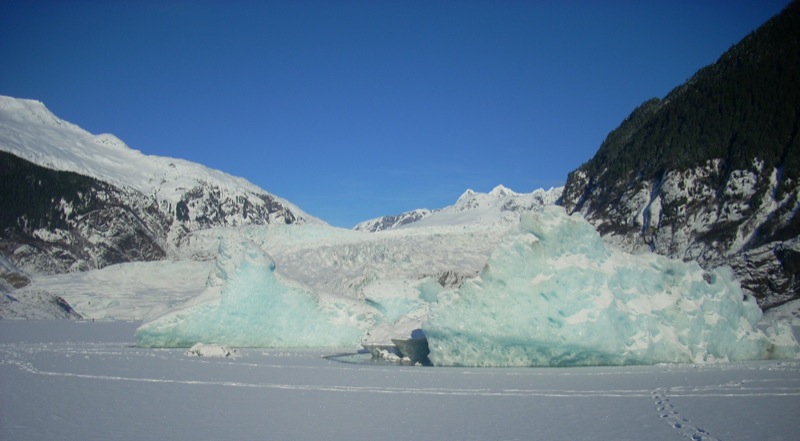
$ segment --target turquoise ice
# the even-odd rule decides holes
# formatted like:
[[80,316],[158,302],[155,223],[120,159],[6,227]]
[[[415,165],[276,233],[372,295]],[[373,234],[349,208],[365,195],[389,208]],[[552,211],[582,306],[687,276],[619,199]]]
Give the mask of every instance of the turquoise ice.
[[706,271],[695,263],[673,260],[653,254],[629,255],[606,246],[595,229],[579,215],[567,216],[561,207],[552,206],[542,212],[523,216],[520,225],[492,255],[480,276],[431,307],[430,317],[423,329],[428,338],[433,364],[449,366],[560,366],[650,364],[665,362],[704,362],[792,357],[798,353],[798,346],[788,326],[771,328],[764,332],[756,328],[762,314],[754,299],[745,296],[727,267]]
[[137,345],[145,347],[189,347],[198,342],[239,347],[352,347],[358,345],[362,332],[350,319],[350,311],[338,309],[345,305],[322,305],[317,295],[275,273],[275,264],[271,257],[247,239],[235,242],[223,242],[218,253],[215,273],[210,277],[222,286],[219,296],[201,300],[155,319],[141,326],[135,333]]

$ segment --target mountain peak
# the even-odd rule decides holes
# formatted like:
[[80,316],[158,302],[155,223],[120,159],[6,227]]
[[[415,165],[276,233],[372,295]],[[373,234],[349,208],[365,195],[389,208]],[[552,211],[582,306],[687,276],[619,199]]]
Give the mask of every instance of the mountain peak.
[[7,96],[0,95],[0,112],[6,117],[14,120],[18,122],[32,123],[55,127],[62,127],[74,129],[80,129],[75,125],[67,122],[59,118],[48,109],[41,101],[29,99],[19,99]]
[[498,185],[489,192],[489,195],[495,197],[505,197],[517,195],[518,194],[501,184]]
[[460,201],[465,200],[474,196],[476,193],[475,191],[471,189],[467,189],[458,199],[457,201]]

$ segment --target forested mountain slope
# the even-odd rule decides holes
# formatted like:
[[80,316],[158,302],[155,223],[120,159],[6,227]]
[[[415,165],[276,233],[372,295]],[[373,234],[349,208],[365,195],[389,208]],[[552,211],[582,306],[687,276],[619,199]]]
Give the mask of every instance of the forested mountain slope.
[[704,266],[731,265],[745,288],[767,308],[797,297],[800,290],[800,200],[800,2],[796,1],[725,53],[717,62],[700,70],[689,81],[670,92],[665,98],[647,100],[607,137],[594,157],[569,175],[562,202],[568,212],[581,212],[610,241],[632,251],[647,251],[699,262]]

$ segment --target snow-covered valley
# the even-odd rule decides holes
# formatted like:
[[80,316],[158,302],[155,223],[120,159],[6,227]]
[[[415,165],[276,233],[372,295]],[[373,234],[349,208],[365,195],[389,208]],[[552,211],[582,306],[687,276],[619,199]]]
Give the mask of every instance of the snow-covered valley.
[[[91,177],[90,193],[137,206],[132,219],[156,211],[147,234],[159,252],[114,264],[93,251],[82,257],[69,254],[76,249],[130,249],[143,242],[114,239],[142,229],[123,220],[95,232],[92,215],[76,214],[81,207],[57,198],[49,202],[64,229],[52,229],[30,217],[14,219],[0,264],[0,318],[83,317],[76,321],[0,320],[1,439],[150,439],[154,438],[277,439],[674,439],[784,439],[798,428],[794,420],[800,389],[798,300],[763,313],[726,268],[710,269],[648,253],[632,256],[608,244],[581,215],[568,216],[558,204],[562,188],[518,193],[500,185],[486,194],[468,190],[451,206],[370,220],[351,230],[332,227],[247,182],[195,164],[141,155],[109,135],[94,136],[50,114],[39,102],[0,101],[0,148],[27,161]],[[403,352],[417,347],[421,335],[435,368],[419,366]],[[33,270],[55,256],[63,259],[39,272]],[[108,209],[102,204],[87,207],[87,214]],[[62,184],[75,177],[58,175],[53,181]],[[344,352],[345,358],[322,358]]]

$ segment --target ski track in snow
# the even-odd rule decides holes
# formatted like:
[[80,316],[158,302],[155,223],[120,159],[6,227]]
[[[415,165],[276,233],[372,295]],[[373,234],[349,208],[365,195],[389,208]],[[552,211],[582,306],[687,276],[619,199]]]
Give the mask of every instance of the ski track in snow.
[[[108,381],[120,381],[198,385],[210,385],[230,387],[276,389],[393,394],[439,395],[483,396],[572,397],[650,397],[650,391],[645,389],[617,390],[509,389],[442,388],[374,387],[367,386],[271,383],[156,378],[89,374],[74,372],[48,370],[36,367],[31,360],[40,354],[54,355],[59,354],[65,357],[125,357],[151,351],[170,354],[170,356],[162,355],[150,355],[164,359],[176,359],[185,358],[187,363],[220,363],[215,359],[200,359],[181,355],[183,350],[166,350],[127,348],[116,345],[100,346],[93,344],[86,348],[58,348],[46,344],[14,345],[0,345],[0,364],[11,364],[26,372],[37,375],[90,379]],[[321,369],[321,367],[302,367],[273,364],[230,362],[231,365],[281,369]],[[383,370],[396,371],[399,367],[388,366]],[[340,366],[334,365],[323,369],[339,370]]]
[[[571,389],[477,388],[385,387],[342,385],[304,384],[163,378],[92,374],[62,370],[45,369],[36,366],[36,360],[39,356],[88,359],[157,358],[185,363],[222,364],[267,369],[289,369],[342,370],[338,361],[329,366],[299,366],[269,363],[255,363],[238,360],[226,361],[214,358],[186,356],[183,349],[145,349],[111,343],[73,343],[65,347],[57,344],[37,343],[33,344],[17,343],[13,344],[0,344],[0,365],[8,364],[35,375],[89,379],[105,381],[118,381],[196,385],[209,385],[242,388],[281,389],[307,391],[350,392],[392,394],[479,396],[503,396],[584,398],[635,398],[652,397],[660,417],[690,439],[717,440],[703,429],[692,424],[680,414],[671,402],[670,397],[761,397],[800,396],[800,377],[794,386],[785,386],[786,380],[769,379],[759,380],[745,380],[716,385],[700,386],[683,386],[652,389]],[[552,369],[543,374],[536,368],[527,368],[530,372],[521,373],[517,371],[502,374],[508,376],[554,376]],[[579,375],[585,377],[611,375],[626,375],[625,371],[616,370],[612,373],[600,371],[593,372],[583,370]],[[392,366],[365,365],[361,370],[396,372],[402,367]],[[271,356],[286,357],[309,356],[306,352],[295,353],[289,352],[270,353]],[[462,375],[467,376],[488,372],[487,368],[468,369],[463,367]],[[418,373],[435,372],[443,368],[419,368]],[[577,375],[562,368],[566,376]],[[770,385],[769,382],[780,382],[781,386]]]

